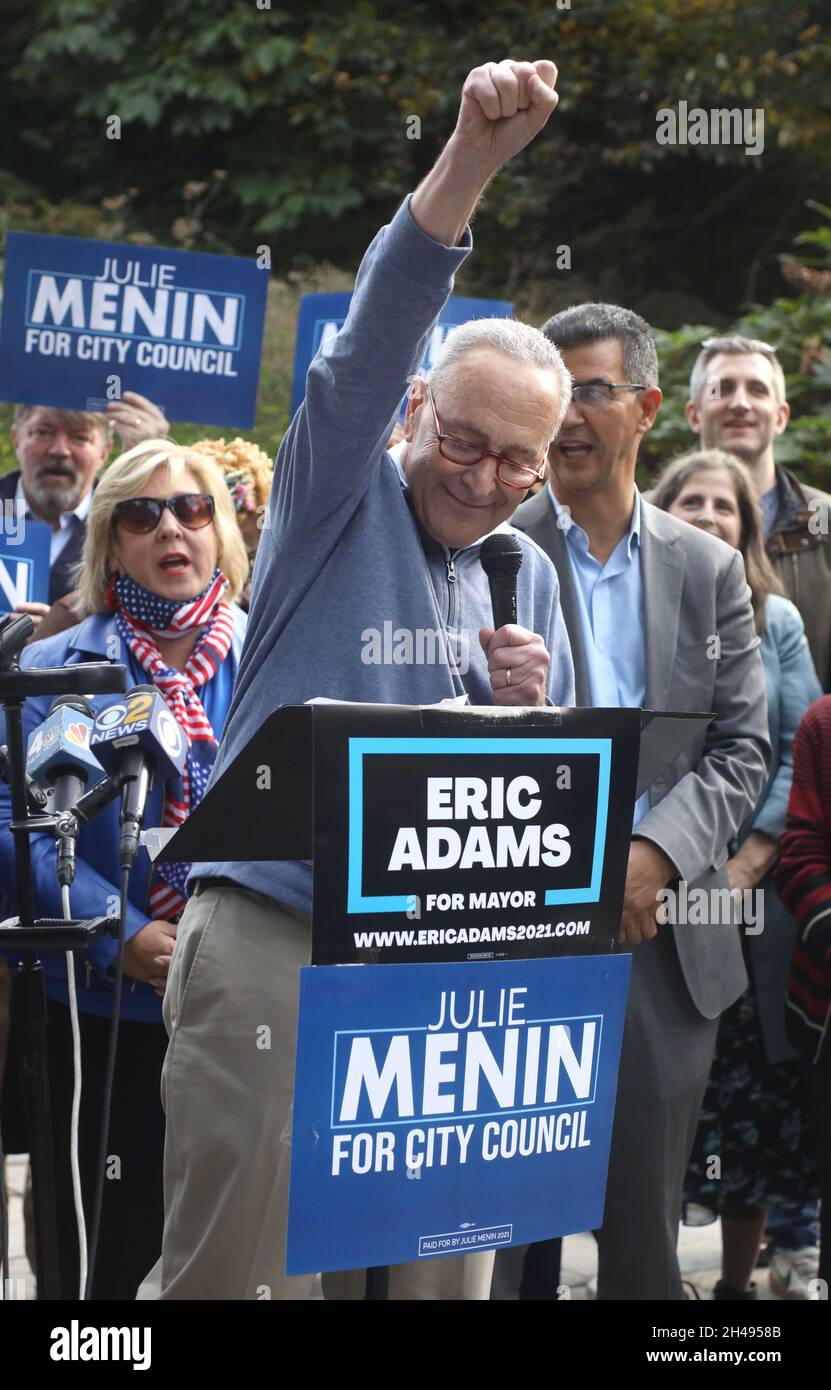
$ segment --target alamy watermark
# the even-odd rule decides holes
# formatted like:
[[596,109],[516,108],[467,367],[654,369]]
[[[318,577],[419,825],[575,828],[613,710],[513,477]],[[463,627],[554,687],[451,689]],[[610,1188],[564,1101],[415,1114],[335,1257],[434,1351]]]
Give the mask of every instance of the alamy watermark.
[[746,935],[760,935],[764,928],[764,893],[762,889],[714,888],[691,887],[682,878],[675,887],[662,889],[657,895],[656,921],[661,925],[743,925]]
[[758,156],[764,152],[764,108],[689,108],[687,100],[680,100],[677,111],[670,107],[660,107],[656,113],[656,143],[664,145],[725,145],[744,146],[745,155]]
[[361,634],[361,661],[366,665],[405,666],[419,665],[455,667],[461,676],[467,674],[470,668],[470,634],[464,630],[457,632],[441,628],[433,629],[394,627],[392,620],[385,620],[382,628],[365,628]]
[[19,545],[25,543],[26,513],[27,504],[25,500],[14,497],[3,500],[0,509],[0,536],[4,537],[9,545]]
[[68,1326],[55,1326],[51,1332],[50,1358],[54,1361],[118,1361],[131,1362],[134,1370],[148,1370],[152,1364],[150,1327],[100,1327],[81,1324],[80,1320],[72,1319]]

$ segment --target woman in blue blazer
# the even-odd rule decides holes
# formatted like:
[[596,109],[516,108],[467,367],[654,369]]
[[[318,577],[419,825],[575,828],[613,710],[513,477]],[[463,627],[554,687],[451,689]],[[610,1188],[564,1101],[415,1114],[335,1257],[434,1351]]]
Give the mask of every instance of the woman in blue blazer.
[[[784,828],[793,769],[791,744],[806,708],[821,694],[798,609],[777,592],[778,584],[764,550],[761,511],[748,470],[736,457],[719,449],[683,455],[664,472],[652,497],[654,504],[708,531],[740,550],[744,557],[765,674],[772,759],[768,781],[760,801],[731,848],[728,869],[731,885],[755,906],[739,927],[750,983],[744,994],[721,1017],[714,1063],[704,1100],[685,1186],[687,1213],[695,1206],[722,1215],[722,1276],[713,1295],[720,1300],[756,1298],[751,1278],[763,1236],[768,1209],[784,1204],[797,1208],[815,1196],[815,1175],[805,1131],[806,1100],[798,1061],[784,1034],[784,995],[796,924],[782,905],[770,876],[777,857],[777,839]],[[770,1281],[776,1290],[774,1265]]]
[[[248,560],[222,473],[208,457],[160,439],[138,445],[112,464],[95,490],[79,576],[78,625],[25,648],[21,667],[57,667],[107,659],[127,666],[127,685],[154,683],[186,736],[188,758],[178,787],[153,786],[144,825],[176,827],[202,798],[228,712],[247,619],[235,602],[248,579]],[[163,1222],[162,1179],[164,1120],[159,1091],[166,1041],[160,1006],[184,898],[187,864],[153,867],[142,851],[131,874],[125,930],[124,981],[103,1208],[93,1298],[132,1299],[143,1274],[159,1255]],[[86,1221],[91,1217],[117,943],[106,934],[75,958],[83,1069],[79,1148]],[[69,1120],[73,1083],[67,973],[63,952],[43,953],[48,1001],[48,1059],[55,1145],[62,1297],[78,1298],[78,1247],[69,1166]],[[77,918],[119,914],[119,804],[117,800],[78,835],[76,878],[70,892],[71,912]],[[54,838],[44,833],[31,838],[37,916],[62,917]],[[13,902],[15,886],[9,788],[0,787],[0,881]],[[29,699],[23,710],[26,737],[49,715],[48,699]],[[4,1115],[15,1112],[12,1058],[5,1084]],[[95,713],[121,698],[93,697]]]

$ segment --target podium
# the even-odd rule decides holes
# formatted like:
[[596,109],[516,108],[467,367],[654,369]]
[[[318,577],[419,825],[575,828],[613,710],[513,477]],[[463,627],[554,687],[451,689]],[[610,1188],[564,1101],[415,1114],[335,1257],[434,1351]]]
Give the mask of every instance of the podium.
[[625,710],[314,704],[276,710],[176,832],[154,832],[150,850],[159,861],[233,862],[312,860],[312,966],[301,971],[287,1266],[288,1274],[378,1266],[498,1248],[594,1228],[601,1222],[631,956],[617,942],[635,801],[713,717]]

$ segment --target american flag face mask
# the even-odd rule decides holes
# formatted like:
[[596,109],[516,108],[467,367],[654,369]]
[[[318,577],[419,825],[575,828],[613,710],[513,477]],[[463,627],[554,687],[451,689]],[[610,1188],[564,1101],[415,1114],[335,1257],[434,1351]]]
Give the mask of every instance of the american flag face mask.
[[[233,631],[232,607],[221,600],[229,581],[217,568],[209,585],[195,598],[179,602],[160,597],[124,574],[112,586],[119,605],[115,617],[117,631],[157,688],[189,740],[189,749],[180,787],[166,787],[162,824],[165,828],[178,828],[204,796],[219,743],[196,690],[214,676],[230,650]],[[176,920],[186,905],[185,884],[191,865],[183,862],[159,865],[155,871],[147,905],[154,919]],[[154,639],[177,636],[206,624],[182,672],[166,664]]]
[[155,593],[124,573],[112,581],[111,590],[119,610],[133,618],[137,625],[158,638],[175,638],[207,622],[222,599],[228,584],[226,576],[217,567],[205,589],[194,598],[182,601],[165,598]]

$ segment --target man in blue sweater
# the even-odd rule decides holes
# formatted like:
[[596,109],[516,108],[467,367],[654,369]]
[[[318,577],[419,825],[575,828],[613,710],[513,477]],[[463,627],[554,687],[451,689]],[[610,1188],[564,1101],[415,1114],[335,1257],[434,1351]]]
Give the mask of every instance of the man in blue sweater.
[[[539,548],[523,535],[517,611],[524,624],[492,629],[489,589],[478,558],[481,539],[506,522],[542,468],[569,402],[570,380],[555,348],[534,328],[496,320],[465,325],[449,338],[428,382],[413,375],[472,240],[467,223],[491,176],[540,132],[557,103],[554,64],[505,62],[477,67],[465,81],[457,127],[431,173],[372,242],[359,272],[348,319],[332,345],[311,364],[305,396],[278,453],[267,521],[255,568],[247,638],[214,775],[219,777],[277,706],[323,696],[363,702],[430,703],[467,693],[473,703],[524,706],[574,702],[573,668],[554,569]],[[165,1247],[140,1296],[167,1298],[307,1298],[312,1280],[284,1276],[290,1125],[299,968],[309,960],[312,868],[306,863],[195,863],[165,1000],[165,1021],[171,1037],[162,1085],[167,1116]],[[487,1298],[491,1254],[394,1267],[390,1297]],[[441,661],[407,666],[372,660],[367,637],[391,619],[395,628],[439,632]],[[411,381],[402,463],[384,450],[406,382]],[[361,1296],[361,1279],[341,1275],[327,1283],[327,1296]],[[272,1029],[270,1050],[256,1048],[257,1029],[264,1023]]]

